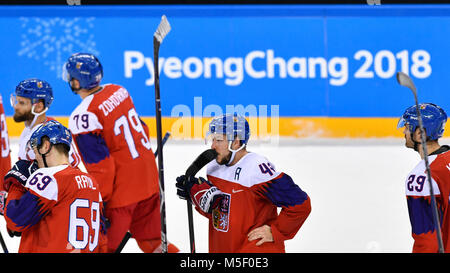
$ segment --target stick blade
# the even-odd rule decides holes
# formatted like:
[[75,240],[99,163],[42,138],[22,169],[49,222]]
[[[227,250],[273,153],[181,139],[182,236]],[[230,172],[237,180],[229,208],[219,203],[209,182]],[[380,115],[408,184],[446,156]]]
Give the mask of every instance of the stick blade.
[[398,83],[402,86],[408,87],[410,89],[414,92],[416,92],[416,89],[414,84],[412,80],[406,73],[399,71],[396,76],[397,78]]
[[217,154],[217,152],[216,151],[212,149],[208,149],[200,154],[194,162],[190,165],[185,174],[187,176],[193,176],[201,169],[207,164],[211,161],[216,158]]
[[154,37],[159,41],[157,42],[162,43],[163,40],[170,31],[171,29],[171,27],[165,15],[163,15],[161,19],[160,23],[157,29],[154,34]]

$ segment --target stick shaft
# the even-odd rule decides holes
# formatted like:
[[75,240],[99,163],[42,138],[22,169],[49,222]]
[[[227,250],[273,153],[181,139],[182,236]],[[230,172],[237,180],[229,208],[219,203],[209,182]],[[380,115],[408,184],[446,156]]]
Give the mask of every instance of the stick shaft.
[[[186,171],[185,175],[186,177],[195,176],[200,169],[202,168],[217,156],[217,152],[215,150],[209,149],[200,154],[196,159],[188,168]],[[189,227],[189,231],[190,245],[191,253],[195,253],[196,250],[195,245],[194,227],[193,222],[192,204],[188,199],[187,201],[188,219]]]
[[155,99],[156,115],[157,143],[159,178],[160,200],[161,227],[161,245],[163,253],[167,253],[166,222],[165,199],[164,174],[163,160],[162,145],[162,135],[161,112],[160,87],[159,80],[159,52],[160,42],[154,36],[153,40],[154,48],[154,64],[155,86]]
[[411,90],[414,96],[416,109],[417,119],[418,119],[422,148],[423,155],[426,171],[428,183],[430,190],[430,200],[433,218],[433,222],[435,227],[438,245],[438,249],[439,253],[443,253],[444,251],[442,236],[439,217],[438,210],[433,188],[432,181],[431,171],[429,166],[428,155],[426,140],[422,117],[419,108],[418,98],[417,94],[417,90],[412,80],[406,73],[402,72],[397,72],[397,80],[400,85],[407,87]]
[[115,252],[116,253],[120,253],[123,249],[126,244],[131,237],[133,235],[128,231],[125,235]]
[[0,243],[4,252],[5,253],[9,253],[8,249],[7,248],[6,244],[1,233],[0,234]]
[[419,105],[416,91],[414,89],[413,91],[416,107],[416,112],[418,117],[420,134],[421,136],[421,140],[424,157],[425,166],[426,168],[427,178],[430,190],[430,197],[433,217],[433,221],[436,229],[436,233],[438,245],[438,249],[439,253],[444,253],[443,241],[442,236],[440,223],[438,210],[436,200],[434,193],[432,182],[431,171],[429,165],[428,157],[428,153],[426,143],[425,130],[424,132],[422,117],[419,109]]
[[194,222],[193,224],[193,211],[191,202],[188,199],[187,202],[188,219],[189,229],[189,233],[190,245],[190,249],[191,253],[195,253],[196,252],[195,243]]

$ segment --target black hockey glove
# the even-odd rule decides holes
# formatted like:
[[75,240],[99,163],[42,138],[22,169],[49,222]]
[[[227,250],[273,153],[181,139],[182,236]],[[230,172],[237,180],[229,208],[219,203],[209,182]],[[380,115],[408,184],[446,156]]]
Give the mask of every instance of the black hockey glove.
[[195,206],[201,210],[206,213],[211,213],[212,210],[219,205],[221,200],[223,197],[223,192],[221,191],[210,182],[201,177],[200,178],[196,178],[192,176],[186,179],[186,175],[182,175],[176,179],[177,195],[182,199],[190,200]]
[[4,180],[4,187],[6,191],[9,191],[10,187],[13,183],[17,183],[22,185],[24,186],[25,185],[27,180],[33,172],[37,170],[38,168],[36,161],[20,160],[14,164],[14,165],[10,171],[5,175]]
[[184,175],[182,175],[176,178],[177,195],[179,196],[179,198],[186,200],[191,201],[190,198],[189,193],[189,189],[187,185],[187,177]]

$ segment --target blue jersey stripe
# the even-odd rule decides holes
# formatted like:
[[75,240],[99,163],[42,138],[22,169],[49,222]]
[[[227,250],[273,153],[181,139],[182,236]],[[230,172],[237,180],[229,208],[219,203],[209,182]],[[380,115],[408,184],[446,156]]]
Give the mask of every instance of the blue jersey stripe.
[[93,133],[88,133],[86,134],[81,134],[76,136],[75,139],[78,146],[80,152],[85,163],[91,164],[93,163],[97,163],[106,158],[110,155],[108,147],[106,145],[105,141],[101,135]]
[[31,227],[37,223],[45,216],[46,212],[41,210],[42,206],[41,202],[39,201],[39,197],[29,192],[25,192],[20,199],[16,200],[12,200],[8,203],[7,210],[7,217],[11,219],[15,223],[17,227],[23,228],[23,229]]
[[[435,227],[434,225],[432,207],[429,198],[417,197],[408,196],[407,200],[409,215],[413,234],[417,234],[417,235],[435,231]],[[442,213],[439,209],[440,219],[441,224],[442,222]]]
[[308,198],[307,194],[297,185],[294,182],[290,176],[286,174],[282,174],[282,176],[276,179],[274,179],[270,182],[264,185],[264,195],[275,205],[279,207],[287,207],[291,206],[300,205]]

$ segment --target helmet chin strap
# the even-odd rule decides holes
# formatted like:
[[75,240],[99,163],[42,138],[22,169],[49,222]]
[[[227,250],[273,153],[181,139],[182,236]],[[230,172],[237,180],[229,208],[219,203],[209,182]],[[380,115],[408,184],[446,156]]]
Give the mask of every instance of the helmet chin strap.
[[51,150],[53,146],[52,142],[51,144],[50,142],[50,146],[47,152],[43,154],[39,152],[39,149],[38,152],[41,156],[43,160],[44,165],[47,169],[48,167],[48,165],[46,160],[46,156]]
[[68,82],[70,88],[73,93],[77,95],[78,94],[78,90],[79,91],[82,89],[81,86],[78,88],[74,88],[71,83],[71,82],[73,78]]
[[71,85],[70,87],[71,89],[74,94],[78,94],[78,92],[79,90],[80,92],[81,88],[73,88]]
[[[411,134],[411,139],[414,144],[414,145],[413,149],[417,152],[419,152],[419,148],[418,146],[423,143],[421,141],[419,142],[414,140],[414,137],[412,132]],[[426,138],[426,141],[430,140],[429,139],[428,135]],[[427,143],[423,144],[426,145],[426,144]]]
[[235,150],[231,149],[231,148],[233,141],[229,141],[228,148],[228,150],[232,153],[230,159],[226,165],[226,166],[230,166],[229,163],[230,165],[233,161],[237,152],[243,149],[246,145],[246,144],[241,145],[238,149]]
[[[417,152],[419,152],[418,148],[419,144],[420,144],[422,143],[415,141],[413,138],[412,140],[414,144],[414,145],[413,149]],[[412,133],[411,136],[412,138]]]
[[33,128],[38,117],[43,114],[48,110],[48,107],[45,108],[42,112],[38,113],[37,113],[34,111],[35,107],[35,103],[32,107],[31,112],[34,116],[34,117],[31,123],[28,127],[29,128]]

